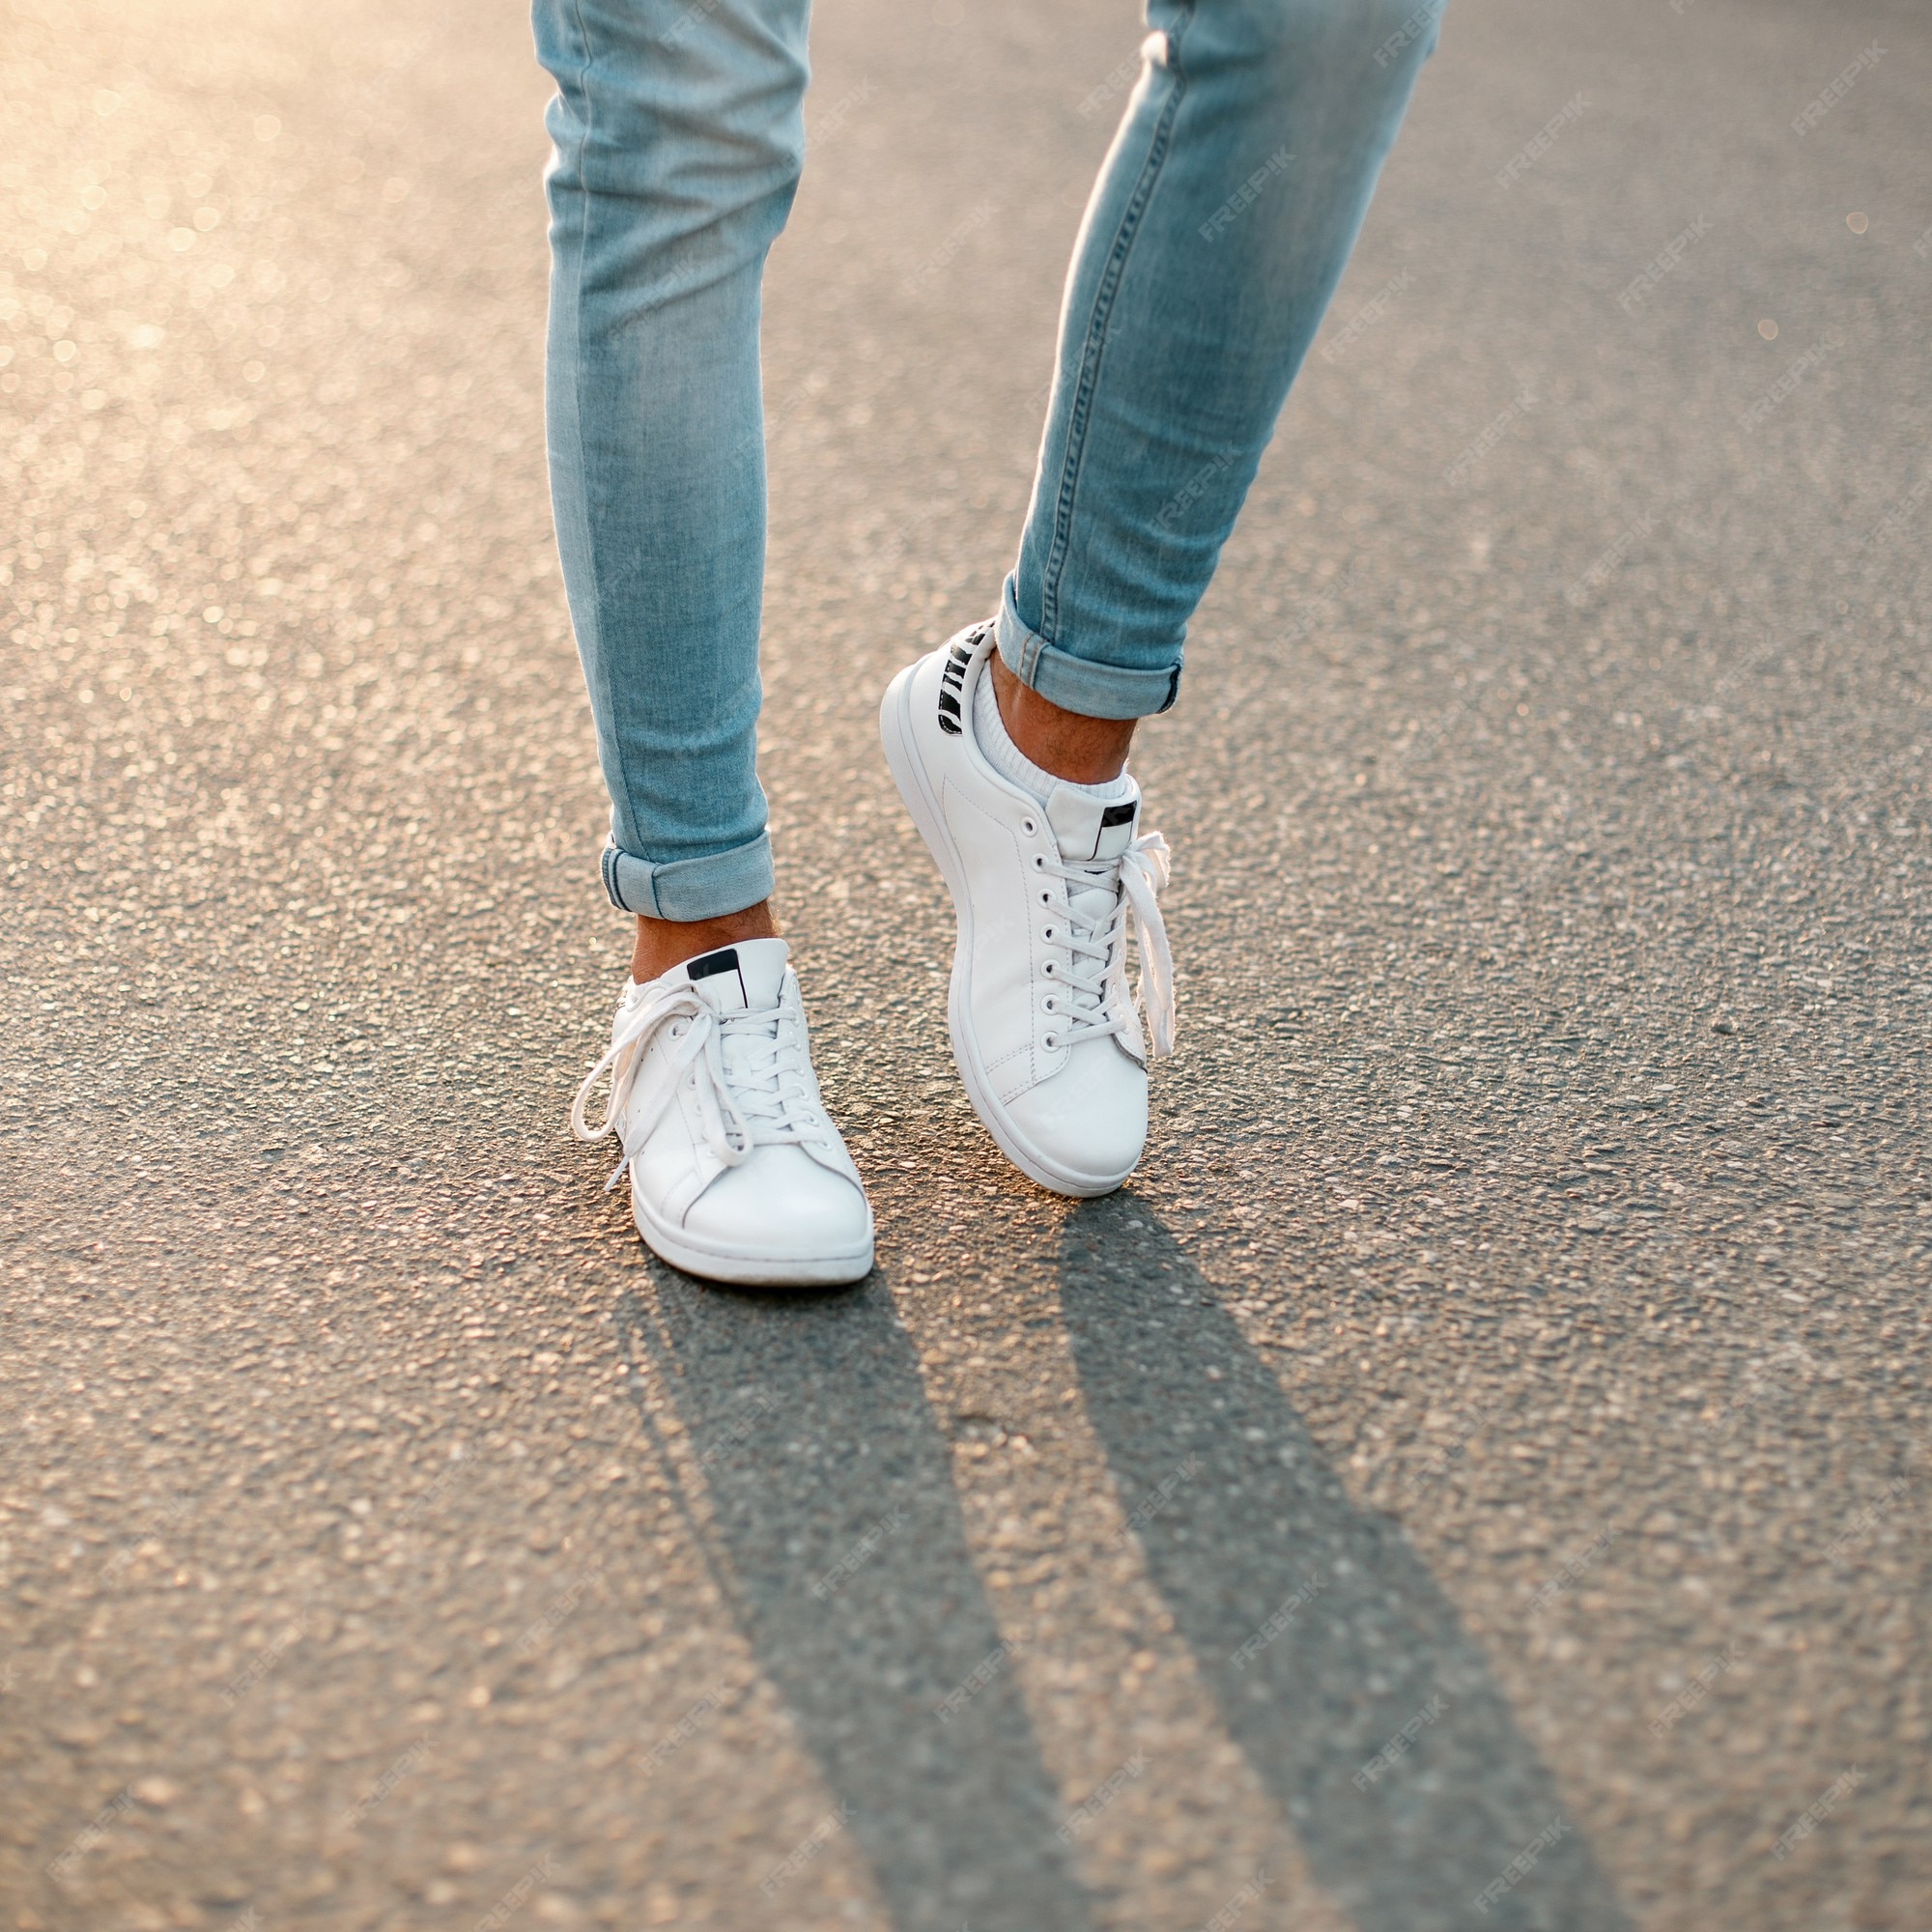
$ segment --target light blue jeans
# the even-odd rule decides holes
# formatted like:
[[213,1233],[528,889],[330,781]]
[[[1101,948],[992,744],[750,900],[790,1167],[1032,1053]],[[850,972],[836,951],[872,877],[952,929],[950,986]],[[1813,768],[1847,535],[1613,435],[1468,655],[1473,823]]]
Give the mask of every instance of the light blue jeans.
[[[672,921],[719,917],[767,897],[774,884],[764,797],[754,770],[765,523],[765,464],[758,341],[762,266],[789,213],[803,160],[809,0],[534,0],[537,53],[559,89],[548,111],[553,263],[548,365],[549,452],[559,549],[613,810],[604,883],[618,908]],[[999,649],[1014,673],[1064,708],[1122,720],[1164,710],[1176,701],[1185,633],[1346,262],[1422,62],[1434,45],[1442,0],[1150,0],[1141,72],[1088,206],[1065,288],[1057,366],[1032,502],[997,618]]]

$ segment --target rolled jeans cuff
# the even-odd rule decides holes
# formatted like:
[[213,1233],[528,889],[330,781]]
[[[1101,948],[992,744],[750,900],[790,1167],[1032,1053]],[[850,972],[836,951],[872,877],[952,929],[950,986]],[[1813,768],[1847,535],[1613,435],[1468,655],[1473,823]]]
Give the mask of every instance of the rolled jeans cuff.
[[602,854],[602,876],[612,906],[638,916],[676,922],[691,922],[721,918],[746,909],[773,895],[775,878],[769,835],[761,833],[756,839],[724,853],[654,865],[609,843]]
[[1053,704],[1083,716],[1117,720],[1135,719],[1166,711],[1176,702],[1181,668],[1179,659],[1162,668],[1139,669],[1111,666],[1079,658],[1053,644],[1030,629],[1018,615],[1013,575],[1006,579],[995,628],[997,647],[1010,671]]

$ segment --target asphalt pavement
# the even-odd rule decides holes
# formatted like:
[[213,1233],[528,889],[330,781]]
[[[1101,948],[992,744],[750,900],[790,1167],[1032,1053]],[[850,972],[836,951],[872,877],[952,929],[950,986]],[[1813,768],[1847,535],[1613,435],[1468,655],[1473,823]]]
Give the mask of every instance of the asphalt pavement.
[[1120,1197],[1071,1207],[1009,1172],[964,1103],[944,1042],[950,917],[877,753],[871,715],[894,668],[991,607],[1026,504],[1065,258],[1142,34],[1117,0],[820,0],[808,180],[767,291],[774,512],[764,756],[782,894],[827,1085],[878,1209],[879,1268],[857,1292],[783,1298],[712,1291],[652,1264],[563,1117],[620,983],[629,939],[595,881],[605,812],[549,527],[541,429],[543,83],[515,4],[0,0],[0,1932],[709,1926],[748,1932],[1925,1932],[1932,1924],[1932,1587],[1927,1041],[1932,19],[1882,0],[1456,0],[1360,245],[1192,639],[1180,707],[1146,727],[1134,762],[1170,842],[1181,1023],[1145,1169]]

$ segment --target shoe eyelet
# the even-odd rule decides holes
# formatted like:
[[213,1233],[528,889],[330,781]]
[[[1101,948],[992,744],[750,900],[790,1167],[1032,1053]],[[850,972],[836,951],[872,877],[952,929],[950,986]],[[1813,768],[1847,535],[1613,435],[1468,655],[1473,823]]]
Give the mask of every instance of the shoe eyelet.
[[1040,969],[1043,976],[1052,976],[1055,971],[1055,962],[1051,960],[1043,961]]
[[1030,817],[1026,817],[1022,819],[1022,831],[1029,837],[1036,835],[1037,831],[1037,821]]
[[1055,938],[1055,928],[1049,924],[1042,928],[1042,940],[1051,943]]
[[1042,999],[1041,1006],[1041,1010],[1046,1013],[1053,1013],[1056,1009],[1056,1000],[1054,995],[1049,994]]
[[1044,905],[1050,905],[1052,901],[1050,891],[1043,890],[1040,895],[1040,902]]
[[1033,856],[1033,864],[1036,870],[1043,870],[1045,866],[1044,855],[1036,852]]
[[1059,1044],[1058,1037],[1051,1033],[1042,1034],[1042,1046],[1049,1051],[1056,1050]]

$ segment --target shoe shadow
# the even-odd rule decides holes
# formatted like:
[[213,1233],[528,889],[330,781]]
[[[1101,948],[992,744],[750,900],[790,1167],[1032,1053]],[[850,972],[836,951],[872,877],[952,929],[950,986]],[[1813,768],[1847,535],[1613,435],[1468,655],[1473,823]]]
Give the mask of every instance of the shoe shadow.
[[[682,1472],[691,1525],[767,1677],[784,1700],[902,1932],[1084,1932],[1094,1913],[1056,1835],[1056,1802],[964,1533],[947,1443],[927,1404],[914,1350],[879,1280],[836,1296],[764,1296],[707,1289],[654,1264],[654,1291],[622,1298],[616,1316],[634,1383],[668,1392],[686,1441],[666,1465]],[[771,1900],[774,1924],[788,1917],[768,1873],[744,1875]],[[645,1422],[663,1439],[662,1419],[640,1404]],[[689,1507],[700,1482],[709,1510]]]
[[1150,1568],[1221,1708],[1224,1722],[1298,1835],[1315,1877],[1362,1932],[1448,1932],[1448,1928],[1538,1928],[1538,1932],[1624,1932],[1628,1924],[1607,1881],[1567,1819],[1549,1772],[1519,1729],[1476,1645],[1395,1521],[1355,1505],[1279,1385],[1175,1240],[1130,1194],[1079,1206],[1065,1222],[1060,1269],[1063,1310],[1086,1403]]

